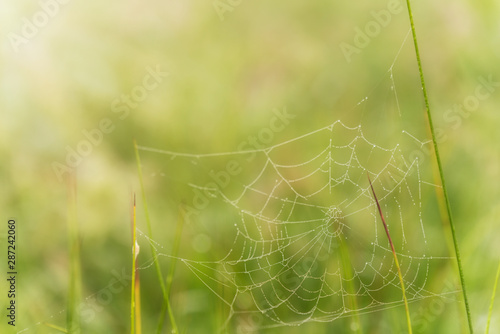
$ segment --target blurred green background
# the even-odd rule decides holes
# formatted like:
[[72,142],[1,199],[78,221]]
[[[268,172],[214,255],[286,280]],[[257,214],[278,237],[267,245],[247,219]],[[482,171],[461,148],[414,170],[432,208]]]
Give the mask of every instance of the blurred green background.
[[[81,303],[82,333],[127,333],[130,325],[130,285],[99,301],[115,278],[131,271],[131,197],[138,194],[138,224],[141,231],[147,231],[133,144],[177,152],[204,153],[237,151],[240,143],[269,125],[274,109],[284,109],[296,117],[268,145],[274,145],[340,120],[351,126],[362,125],[365,135],[382,147],[391,147],[402,141],[401,128],[423,141],[430,140],[405,3],[396,1],[349,2],[315,1],[305,2],[223,1],[43,1],[1,1],[2,40],[0,57],[0,127],[1,177],[2,249],[6,249],[8,217],[17,219],[18,311],[15,331],[6,324],[5,315],[0,325],[1,332],[57,333],[43,322],[65,327],[70,275],[68,218],[71,214],[69,173],[64,172],[68,150],[88,150],[75,166],[82,290]],[[415,2],[413,10],[434,121],[440,135],[440,145],[476,332],[484,332],[499,255],[500,182],[499,81],[500,4],[493,1]],[[161,253],[171,254],[180,203],[193,201],[189,180],[199,177],[200,170],[183,168],[168,156],[140,151],[154,238]],[[180,329],[186,333],[215,333],[227,317],[228,308],[182,263],[177,263],[172,288],[172,306]],[[199,261],[220,259],[232,246],[221,237],[235,232],[231,215],[222,207],[184,225],[178,256]],[[439,296],[410,304],[417,322],[426,319],[415,332],[430,333],[466,333],[465,313],[460,293],[449,298]],[[152,266],[140,271],[143,333],[154,333],[161,307],[161,291]],[[365,333],[405,333],[403,306],[359,316]],[[435,192],[426,191],[424,218],[436,235],[428,237],[431,253],[443,253],[450,232],[441,221]],[[256,329],[257,333],[351,333],[349,318],[323,323],[307,323],[300,327]],[[346,59],[341,43],[354,45],[357,33],[376,21],[374,15],[390,6],[399,8],[367,43]],[[449,283],[458,290],[458,274],[453,260],[448,260],[428,278],[427,287],[440,295]],[[403,149],[420,157],[424,172],[432,180],[433,157],[411,140]],[[461,113],[453,107],[469,103],[484,79],[494,81],[487,96]],[[151,257],[147,239],[141,236],[139,263],[147,264]],[[224,330],[228,333],[251,332],[252,320],[242,319],[250,324],[242,329],[234,319]],[[500,302],[496,300],[490,333],[500,332]],[[85,131],[93,133],[101,129],[94,146],[84,148]],[[5,311],[7,283],[4,278],[0,282],[1,305]],[[160,259],[165,275],[172,263],[167,256]],[[121,98],[134,93],[140,98],[127,102]],[[222,165],[204,165],[201,174]],[[5,250],[1,262],[6,273]],[[293,158],[300,150],[283,155]],[[170,332],[168,319],[163,332]],[[249,183],[244,174],[239,181]]]

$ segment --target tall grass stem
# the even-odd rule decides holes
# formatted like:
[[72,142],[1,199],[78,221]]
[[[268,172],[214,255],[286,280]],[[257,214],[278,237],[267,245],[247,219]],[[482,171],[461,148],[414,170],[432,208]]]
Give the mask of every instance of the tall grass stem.
[[78,308],[81,292],[81,273],[80,250],[77,211],[77,192],[76,177],[75,173],[72,173],[69,180],[68,194],[69,193],[68,199],[69,203],[68,208],[68,230],[70,266],[68,301],[68,307],[66,320],[68,333],[73,334],[80,333],[80,321]]
[[431,114],[426,86],[424,78],[419,50],[414,22],[410,2],[410,0],[406,0],[409,17],[417,61],[420,78],[428,121],[432,139],[438,169],[447,211],[448,218],[451,229],[454,247],[459,273],[461,285],[470,333],[473,334],[473,327],[469,304],[467,296],[466,287],[458,244],[448,195],[441,161]]
[[494,302],[497,288],[500,277],[500,262],[497,271],[494,285],[491,299],[490,304],[487,321],[486,329],[485,333],[488,334],[489,332],[490,324],[492,316]]
[[358,305],[356,297],[356,291],[353,280],[353,272],[352,263],[349,254],[349,250],[343,236],[339,235],[337,238],[337,242],[339,243],[340,256],[342,264],[342,271],[343,277],[346,282],[348,295],[348,299],[350,306],[353,315],[351,324],[354,326],[353,332],[357,334],[362,334],[363,332],[358,310]]
[[136,284],[136,260],[137,248],[136,250],[137,245],[136,226],[136,206],[135,193],[134,195],[133,203],[132,232],[132,267],[131,302],[131,334],[135,334],[135,327],[136,305],[135,300],[136,292],[135,294]]
[[[144,185],[140,158],[137,144],[134,139],[134,148],[138,171],[142,198],[143,202],[146,221],[148,232],[148,237],[152,239],[152,231],[149,213],[146,198]],[[154,260],[154,265],[156,270],[158,281],[159,281],[163,297],[163,303],[169,307],[170,303],[170,299],[168,294],[161,269],[158,259],[158,255],[156,250],[152,243],[150,245],[151,250]],[[173,313],[170,309],[169,316],[172,327],[172,334],[178,334],[175,318],[173,317]],[[163,316],[164,312],[159,316]]]
[[[169,272],[167,278],[167,284],[166,286],[167,294],[170,298],[170,293],[174,276],[180,244],[185,217],[185,212],[182,204],[179,208],[179,212],[175,235],[174,243],[172,253],[171,264]],[[165,312],[169,312],[168,313],[171,323],[173,333],[179,333],[173,313],[173,311],[169,299],[165,299],[163,303],[157,328],[157,334],[160,334],[162,329],[165,316]]]

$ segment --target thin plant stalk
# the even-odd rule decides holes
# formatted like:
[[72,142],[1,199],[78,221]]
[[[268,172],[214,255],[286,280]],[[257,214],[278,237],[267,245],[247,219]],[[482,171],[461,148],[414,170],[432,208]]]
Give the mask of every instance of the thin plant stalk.
[[136,267],[137,253],[138,251],[137,246],[136,223],[136,208],[135,193],[134,195],[133,210],[132,233],[132,272],[131,297],[131,334],[135,334],[136,324],[135,325],[136,311],[136,299],[135,301],[136,293]]
[[347,282],[347,289],[350,295],[348,299],[353,313],[353,317],[352,322],[355,326],[355,333],[359,334],[363,333],[360,319],[358,311],[358,307],[353,280],[352,265],[350,258],[349,253],[346,242],[344,241],[342,236],[338,236],[337,240],[339,243],[340,255],[342,263],[342,270],[344,278]]
[[169,295],[170,293],[173,280],[173,274],[174,276],[177,260],[177,256],[179,252],[180,244],[182,233],[185,221],[185,209],[181,204],[179,207],[178,220],[176,228],[176,232],[175,237],[172,254],[172,261],[169,273],[167,277],[167,291]]
[[[175,235],[174,243],[172,253],[171,264],[169,272],[166,281],[166,286],[167,294],[170,298],[170,293],[171,289],[177,261],[177,256],[179,251],[183,228],[185,220],[185,212],[182,204],[179,208],[179,212]],[[160,334],[162,329],[165,316],[165,312],[168,312],[170,318],[172,323],[172,327],[175,332],[178,333],[178,330],[174,319],[173,312],[169,299],[165,299],[163,303],[159,321],[157,329],[157,334]]]
[[467,316],[470,334],[473,334],[473,325],[471,317],[470,309],[466,291],[466,287],[458,244],[448,195],[441,161],[431,114],[427,92],[424,77],[418,45],[416,33],[410,2],[410,0],[406,0],[408,11],[414,45],[420,78],[426,110],[427,117],[432,139],[438,169],[447,211],[448,218],[451,229],[455,253],[458,267],[462,290]]
[[489,332],[490,325],[493,309],[494,302],[497,288],[500,277],[500,262],[497,271],[491,299],[487,321],[486,329],[485,333],[488,334]]
[[[142,174],[142,170],[138,148],[136,141],[134,139],[134,148],[138,171],[142,197],[143,201],[145,215],[148,232],[148,237],[152,239],[152,231],[148,208],[146,198],[144,184]],[[158,259],[158,255],[156,250],[152,243],[150,245],[151,251],[153,255],[154,261],[154,265],[156,270],[157,276],[159,282],[163,297],[164,304],[166,304],[168,309],[170,306],[170,300],[164,281],[163,276],[160,265]],[[171,322],[172,328],[172,334],[177,334],[178,330],[173,313],[170,308],[169,317]],[[161,313],[164,314],[164,312]]]
[[382,212],[381,208],[371,181],[369,176],[367,172],[367,174],[371,190],[373,195],[384,227],[391,249],[393,255],[399,278],[402,291],[405,308],[406,313],[406,317],[408,328],[408,334],[412,334],[411,320],[410,315],[403,278],[402,274],[397,257],[397,256],[390,234]]
[[[362,334],[362,328],[358,310],[358,305],[355,292],[356,290],[353,281],[353,274],[352,263],[350,259],[348,246],[344,239],[344,236],[340,233],[333,232],[337,235],[336,238],[340,252],[340,258],[342,265],[342,277],[346,282],[346,289],[349,295],[346,302],[349,308],[352,312],[352,320],[351,324],[355,326],[352,330],[357,334]],[[344,222],[338,221],[340,219],[341,212],[335,210],[331,216],[331,221],[333,229],[337,228],[341,230]]]
[[66,329],[56,325],[49,323],[44,322],[43,325],[45,325],[45,326],[56,330],[62,333],[68,333],[68,331]]
[[68,295],[68,308],[66,320],[67,332],[71,334],[80,333],[80,323],[79,314],[77,308],[81,293],[81,270],[79,245],[77,212],[76,193],[76,178],[75,174],[71,174],[69,184],[68,226],[68,230],[70,262],[69,288]]

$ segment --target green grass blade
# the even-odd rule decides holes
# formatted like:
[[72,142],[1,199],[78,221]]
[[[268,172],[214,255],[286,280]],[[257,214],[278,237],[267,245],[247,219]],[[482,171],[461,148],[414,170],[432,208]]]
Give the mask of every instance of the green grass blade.
[[424,77],[418,45],[416,33],[410,2],[410,0],[406,0],[409,17],[414,44],[420,78],[426,110],[427,117],[432,139],[438,169],[447,211],[448,219],[451,229],[455,253],[458,267],[462,290],[467,316],[470,334],[473,334],[473,327],[470,310],[466,289],[466,287],[458,244],[448,195],[441,161],[434,128],[432,118]]
[[132,232],[132,271],[131,294],[131,334],[135,334],[136,324],[135,322],[136,316],[136,265],[138,250],[137,244],[136,225],[136,206],[135,193],[134,195],[133,203]]
[[43,325],[45,325],[45,326],[56,330],[63,333],[68,333],[68,331],[64,328],[60,327],[56,325],[44,322]]
[[[137,145],[134,140],[134,146],[135,154],[137,165],[142,198],[143,202],[146,221],[148,232],[148,237],[152,239],[152,230],[150,221],[149,212],[145,192],[142,174],[142,169]],[[162,293],[165,298],[166,295],[166,288],[164,282],[163,275],[160,267],[156,250],[152,244],[150,246],[154,259],[154,263],[156,270]]]
[[170,302],[170,301],[169,297],[168,299],[164,299],[162,304],[162,308],[160,312],[160,317],[159,319],[156,333],[159,334],[161,333],[163,326],[165,317],[165,313],[168,312],[169,318],[171,322],[172,329],[172,333],[176,333],[175,334],[179,333],[175,320]]
[[[184,209],[181,205],[179,208],[179,214],[176,229],[174,243],[172,253],[171,264],[169,272],[167,278],[167,283],[166,287],[167,291],[167,295],[170,299],[170,293],[176,266],[178,253],[179,251],[182,232],[185,220],[185,213]],[[165,316],[165,312],[168,312],[169,317],[171,324],[173,333],[179,333],[176,323],[172,308],[169,299],[165,299],[163,303],[157,328],[157,334],[160,334],[162,329]]]
[[493,309],[494,302],[499,279],[500,279],[500,262],[497,271],[491,299],[488,316],[487,321],[486,329],[485,333],[488,334],[489,332],[490,325]]
[[78,311],[78,306],[81,293],[81,266],[80,261],[79,238],[77,214],[76,191],[76,176],[72,173],[69,184],[68,225],[69,253],[69,264],[70,268],[68,298],[68,307],[66,320],[67,332],[71,334],[80,333],[80,321]]
[[179,213],[175,237],[172,254],[173,257],[169,273],[167,279],[167,293],[170,294],[173,278],[175,271],[177,261],[177,257],[179,252],[182,233],[185,221],[185,211],[182,205],[179,208]]
[[[134,139],[134,148],[138,171],[142,197],[143,201],[144,209],[148,232],[148,237],[152,239],[152,231],[148,208],[146,198],[143,179],[142,170],[138,148],[137,144]],[[170,305],[170,300],[163,277],[156,250],[152,244],[150,244],[151,251],[153,255],[154,261],[154,265],[156,270],[157,276],[161,289],[163,297],[163,302],[169,309]],[[173,334],[177,334],[175,321],[173,315],[171,308],[169,314],[173,329],[172,332]],[[161,314],[165,314],[164,310]]]
[[350,307],[353,311],[353,315],[352,324],[355,326],[353,332],[358,334],[362,334],[362,327],[359,315],[358,309],[358,305],[356,297],[356,290],[353,281],[353,274],[352,263],[350,259],[349,252],[347,245],[342,236],[341,235],[336,238],[339,243],[340,255],[342,263],[342,273],[345,280],[347,280],[347,292],[351,295],[348,299],[350,303]]
[[408,326],[408,334],[412,334],[411,320],[408,303],[402,274],[397,257],[397,255],[386,223],[383,214],[378,200],[374,189],[367,171],[367,174],[371,190],[375,200],[378,210],[380,216],[387,236],[388,238],[391,249],[393,255],[399,278],[402,291],[405,308],[407,324]]
[[356,294],[356,289],[353,280],[354,276],[352,263],[350,258],[350,254],[348,246],[345,240],[344,234],[343,234],[338,231],[342,231],[344,222],[339,220],[342,219],[340,210],[334,210],[329,212],[331,226],[336,239],[340,255],[341,267],[341,279],[346,282],[346,291],[348,296],[344,302],[347,306],[352,314],[350,327],[353,332],[357,334],[362,334],[362,327],[359,315]]

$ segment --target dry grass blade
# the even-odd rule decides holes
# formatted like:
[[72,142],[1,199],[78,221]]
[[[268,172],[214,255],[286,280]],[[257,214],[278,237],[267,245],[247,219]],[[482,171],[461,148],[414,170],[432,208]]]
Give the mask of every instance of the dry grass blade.
[[408,304],[402,273],[399,264],[393,243],[386,223],[383,214],[377,197],[370,178],[368,172],[367,175],[372,193],[374,198],[385,230],[391,249],[397,269],[401,287],[402,288],[403,298],[405,306],[406,315],[408,327],[408,332],[411,334],[412,332],[411,322]]
[[136,334],[140,334],[142,333],[141,308],[141,298],[140,289],[140,276],[137,263],[137,259],[136,261],[136,266],[134,270],[135,272],[135,320]]

